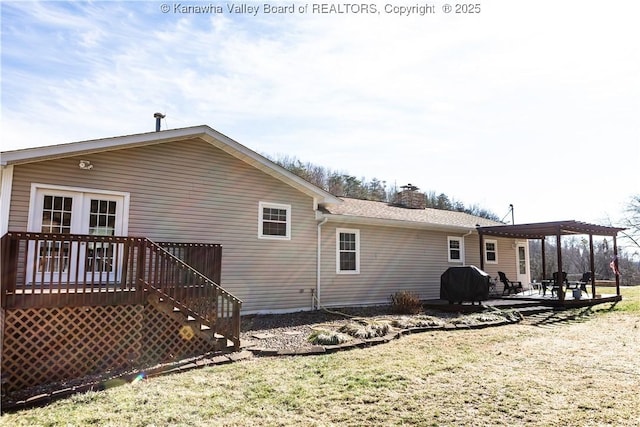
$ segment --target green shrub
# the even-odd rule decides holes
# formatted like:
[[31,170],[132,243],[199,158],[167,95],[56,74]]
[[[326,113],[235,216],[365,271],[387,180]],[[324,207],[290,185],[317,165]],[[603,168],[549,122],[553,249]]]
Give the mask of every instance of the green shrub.
[[391,306],[393,312],[397,314],[419,314],[422,310],[422,304],[419,298],[416,294],[406,291],[401,291],[391,295]]

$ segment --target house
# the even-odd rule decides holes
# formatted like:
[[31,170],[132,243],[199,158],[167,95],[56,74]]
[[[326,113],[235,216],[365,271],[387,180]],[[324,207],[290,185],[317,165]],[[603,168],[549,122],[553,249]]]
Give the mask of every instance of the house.
[[339,198],[309,183],[206,125],[0,153],[0,262],[2,371],[10,390],[84,375],[94,372],[155,363],[223,348],[228,342],[239,348],[240,314],[289,312],[323,307],[386,303],[395,291],[413,291],[423,299],[439,298],[440,276],[449,266],[480,265],[482,255],[486,271],[495,277],[499,269],[516,280],[528,281],[527,241],[503,237],[485,238],[481,252],[477,226],[497,225],[485,219],[458,212],[424,209],[413,187],[404,189],[395,204]]
[[[313,185],[206,125],[0,153],[0,349],[3,388],[7,391],[95,373],[144,366],[225,349],[230,345],[240,348],[240,314],[289,312],[319,308],[388,303],[393,292],[411,291],[424,300],[440,298],[440,277],[449,267],[476,265],[495,278],[500,270],[513,280],[530,283],[528,239],[542,239],[543,254],[545,236],[555,236],[559,248],[561,235],[583,234],[612,236],[616,255],[616,234],[623,229],[569,221],[509,226],[464,213],[425,208],[425,200],[412,185],[404,186],[392,203],[337,197]],[[619,279],[616,275],[617,296],[598,295],[592,274],[590,304],[620,301]],[[583,302],[579,299],[565,301],[560,291],[557,306]],[[557,266],[562,267],[562,253],[557,251]]]
[[[431,209],[417,209],[401,202],[397,205],[336,197],[296,176],[265,158],[207,126],[193,127],[0,153],[2,172],[0,199],[0,236],[9,231],[55,231],[76,234],[103,234],[121,236],[144,236],[154,241],[219,243],[223,246],[221,286],[243,301],[243,313],[298,311],[323,306],[386,303],[391,293],[400,290],[414,291],[423,299],[438,298],[440,274],[450,266],[481,263],[476,226],[497,223],[463,213]],[[510,239],[496,239],[485,242],[486,270],[494,277],[500,268],[512,277],[527,281],[527,245]],[[416,189],[405,189],[405,198]]]

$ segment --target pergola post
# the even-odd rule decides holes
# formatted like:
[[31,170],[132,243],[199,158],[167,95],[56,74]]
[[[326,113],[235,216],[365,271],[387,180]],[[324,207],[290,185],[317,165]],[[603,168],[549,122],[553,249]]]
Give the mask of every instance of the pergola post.
[[620,286],[620,280],[618,272],[619,272],[618,256],[616,235],[613,236],[614,256],[613,262],[614,266],[614,272],[616,284],[616,292],[619,297],[621,295]]
[[596,290],[595,281],[595,262],[593,239],[593,235],[589,234],[590,256],[590,261],[591,279],[592,295],[592,299],[595,299]]
[[546,251],[545,247],[546,237],[542,237],[541,240],[541,246],[542,266],[542,276],[541,280],[546,280],[548,276],[547,277],[546,268]]
[[484,252],[483,248],[484,244],[484,236],[482,232],[479,233],[480,257],[480,268],[483,272],[484,270]]
[[558,264],[557,280],[559,281],[558,292],[558,298],[560,302],[564,302],[565,297],[563,285],[563,273],[562,275],[563,270],[561,248],[561,230],[558,226],[556,237],[557,255],[557,266]]

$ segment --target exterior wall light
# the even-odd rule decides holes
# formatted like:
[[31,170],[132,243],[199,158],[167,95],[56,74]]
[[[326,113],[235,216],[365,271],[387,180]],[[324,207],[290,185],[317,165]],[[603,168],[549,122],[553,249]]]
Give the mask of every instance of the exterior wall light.
[[93,166],[90,161],[86,160],[80,160],[79,164],[78,165],[80,169],[85,170],[90,170],[94,167]]

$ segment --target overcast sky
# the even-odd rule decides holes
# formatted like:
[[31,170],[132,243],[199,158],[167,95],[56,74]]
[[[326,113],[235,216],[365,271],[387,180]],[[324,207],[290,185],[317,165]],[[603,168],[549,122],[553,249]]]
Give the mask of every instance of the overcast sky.
[[[228,7],[242,3],[184,1],[2,2],[2,134],[1,151],[154,131],[154,111],[167,114],[161,128],[168,129],[207,124],[260,154],[289,156],[368,179],[377,178],[399,186],[410,182],[424,191],[443,193],[468,205],[478,204],[503,218],[514,204],[516,223],[573,219],[604,224],[617,223],[631,195],[640,193],[640,1],[547,0],[527,1],[500,0],[480,1],[480,13],[468,14],[443,12],[445,0],[432,3],[434,13],[402,15],[382,2],[369,10],[345,7],[343,3],[324,3],[324,11],[344,13],[313,13],[314,4],[303,1],[280,3],[294,8],[294,13],[265,13],[264,1],[244,3],[259,8],[258,14],[230,12]],[[192,6],[223,8],[199,14]],[[392,3],[406,7],[424,3],[406,1]]]

